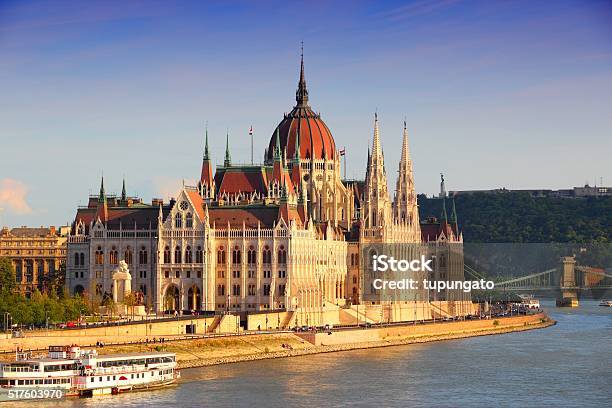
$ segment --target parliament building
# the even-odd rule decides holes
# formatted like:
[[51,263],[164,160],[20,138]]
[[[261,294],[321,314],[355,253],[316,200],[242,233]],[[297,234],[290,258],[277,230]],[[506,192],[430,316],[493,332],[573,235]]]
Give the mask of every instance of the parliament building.
[[[404,123],[402,148],[394,194],[389,191],[377,114],[374,118],[372,143],[369,148],[364,180],[342,180],[340,152],[328,127],[310,105],[302,58],[295,105],[272,132],[263,165],[237,165],[233,164],[228,139],[222,164],[214,169],[206,132],[201,171],[196,185],[182,187],[170,202],[155,199],[149,204],[126,193],[125,182],[120,196],[106,195],[103,178],[98,195],[90,197],[87,206],[78,208],[68,240],[66,284],[71,293],[85,293],[91,298],[102,298],[112,292],[112,274],[121,260],[125,260],[131,273],[133,290],[141,293],[148,310],[152,312],[177,311],[209,311],[248,314],[284,310],[287,320],[279,325],[287,326],[296,316],[309,324],[343,320],[325,318],[343,312],[346,317],[361,313],[364,319],[384,319],[383,309],[369,313],[353,309],[367,303],[376,308],[376,302],[364,302],[359,250],[369,243],[412,243],[422,245],[439,256],[435,273],[463,278],[463,257],[454,256],[446,245],[449,241],[461,245],[462,239],[454,209],[452,216],[420,222],[407,131]],[[423,305],[424,317],[436,313]]]

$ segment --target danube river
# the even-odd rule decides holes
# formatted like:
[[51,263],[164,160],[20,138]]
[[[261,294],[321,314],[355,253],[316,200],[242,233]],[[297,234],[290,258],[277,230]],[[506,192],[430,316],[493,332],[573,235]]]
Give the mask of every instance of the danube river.
[[180,385],[163,390],[58,402],[46,406],[71,407],[77,406],[158,407],[234,407],[238,406],[269,407],[304,406],[312,407],[369,406],[419,407],[424,406],[450,407],[533,406],[543,407],[564,406],[583,406],[598,407],[609,406],[612,396],[612,389],[609,384],[612,377],[612,308],[599,307],[595,301],[584,301],[578,309],[556,309],[551,301],[543,305],[558,324],[549,328],[516,333],[421,344],[305,356],[286,359],[268,360],[184,370]]

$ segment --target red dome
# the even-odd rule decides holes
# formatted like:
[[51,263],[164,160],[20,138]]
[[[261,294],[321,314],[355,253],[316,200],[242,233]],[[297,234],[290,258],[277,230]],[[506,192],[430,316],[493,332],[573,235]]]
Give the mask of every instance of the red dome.
[[289,160],[295,157],[299,133],[299,155],[301,159],[335,159],[336,149],[335,143],[332,135],[328,127],[319,116],[313,112],[308,103],[308,93],[305,82],[303,57],[302,56],[300,78],[298,88],[296,92],[296,98],[297,104],[289,114],[287,114],[277,127],[272,135],[269,145],[266,158],[270,161],[274,159],[274,153],[276,148],[277,132],[280,145],[281,152],[286,152],[286,158]]
[[297,140],[299,133],[299,155],[301,159],[335,159],[335,153],[336,149],[333,137],[329,129],[318,114],[317,116],[309,107],[302,107],[296,106],[281,122],[274,132],[270,141],[267,156],[268,160],[273,160],[276,143],[276,132],[278,129],[281,151],[286,153],[286,158],[289,160],[295,157],[296,152]]

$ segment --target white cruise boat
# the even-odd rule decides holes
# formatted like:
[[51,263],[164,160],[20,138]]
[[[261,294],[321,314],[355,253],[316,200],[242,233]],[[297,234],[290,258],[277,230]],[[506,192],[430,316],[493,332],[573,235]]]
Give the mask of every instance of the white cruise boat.
[[607,300],[603,299],[599,304],[599,306],[610,307],[612,307],[612,300]]
[[[76,346],[50,346],[48,356],[35,358],[25,353],[17,353],[15,362],[7,363],[0,363],[0,387],[7,393],[12,390],[12,398],[19,399],[19,395],[23,395],[23,399],[31,399],[32,397],[49,398],[49,393],[44,390],[60,390],[52,398],[67,396],[90,396],[106,394],[114,394],[134,390],[160,387],[175,383],[180,376],[174,353],[162,352],[98,355],[96,350],[83,350]],[[27,390],[28,394],[17,392],[20,390]]]
[[540,308],[540,304],[539,300],[533,297],[533,295],[522,295],[524,296],[520,296],[522,300],[521,305],[529,309],[538,309]]

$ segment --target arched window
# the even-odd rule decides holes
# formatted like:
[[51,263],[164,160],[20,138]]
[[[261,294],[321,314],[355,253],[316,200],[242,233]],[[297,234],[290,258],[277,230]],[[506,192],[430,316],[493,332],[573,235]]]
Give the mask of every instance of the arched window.
[[221,296],[224,296],[225,294],[225,287],[222,283],[221,285],[218,285],[218,289],[217,294]]
[[80,253],[80,265],[83,266],[84,266],[85,262],[84,263],[85,258],[85,254],[84,253]]
[[191,247],[189,246],[186,247],[185,256],[185,263],[191,263],[193,262],[192,255]]
[[79,257],[79,253],[75,253],[74,256],[75,254],[74,260],[74,264],[75,266],[79,266],[80,262],[79,264],[80,259]]
[[247,261],[249,265],[253,265],[256,264],[256,252],[252,246],[251,246],[248,251],[247,256]]
[[112,264],[118,264],[118,253],[115,247],[113,246],[109,254],[109,263]]
[[203,254],[201,246],[198,246],[196,250],[196,263],[203,263]]
[[174,253],[174,263],[182,263],[181,250],[180,246],[176,246]]
[[105,262],[103,260],[104,256],[104,252],[100,246],[99,245],[95,253],[95,264],[100,265],[101,265]]
[[287,255],[286,251],[283,246],[280,246],[279,250],[278,251],[278,255],[277,260],[279,264],[286,264]]
[[446,261],[446,257],[445,255],[441,255],[440,257],[439,264],[440,267],[444,267],[448,266],[445,264],[447,263]]
[[240,264],[241,262],[241,252],[238,246],[236,246],[232,254],[232,263],[235,264]]
[[232,285],[232,295],[235,296],[240,296],[241,294],[240,286],[239,284],[236,284]]
[[272,260],[271,250],[270,250],[268,246],[265,246],[262,253],[262,260],[264,264],[271,264]]
[[147,264],[148,262],[148,253],[145,247],[143,246],[142,246],[139,252],[139,263],[142,264]]
[[164,263],[169,263],[171,262],[170,257],[170,250],[169,246],[166,246],[164,250]]
[[124,259],[126,263],[131,264],[132,264],[133,259],[132,258],[132,251],[130,247],[128,246],[125,251],[124,254]]
[[182,228],[182,217],[181,213],[178,213],[178,211],[175,215],[175,228]]
[[220,264],[225,264],[226,260],[224,247],[222,246],[220,247],[219,248],[217,254],[217,263]]
[[193,226],[193,217],[191,213],[190,212],[186,214],[186,228],[192,228]]

